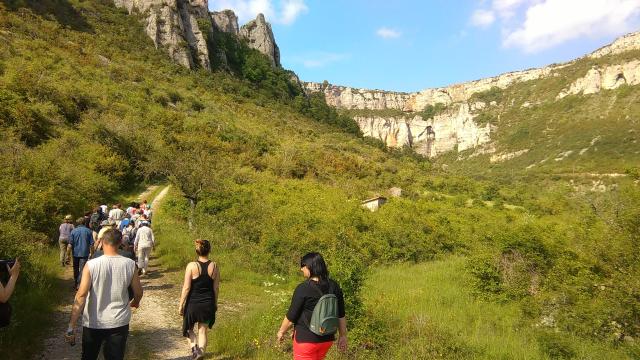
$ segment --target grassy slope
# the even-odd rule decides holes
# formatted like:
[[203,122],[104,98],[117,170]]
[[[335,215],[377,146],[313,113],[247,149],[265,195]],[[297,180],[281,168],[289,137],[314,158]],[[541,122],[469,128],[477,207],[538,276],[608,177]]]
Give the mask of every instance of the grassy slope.
[[[365,289],[365,302],[374,316],[393,319],[387,333],[391,340],[387,352],[381,358],[434,358],[457,359],[463,358],[484,359],[547,359],[551,357],[541,348],[549,344],[539,344],[531,333],[537,331],[530,324],[523,322],[519,307],[512,303],[498,303],[479,300],[473,295],[469,286],[469,275],[466,271],[465,264],[466,259],[462,257],[453,257],[418,265],[405,264],[377,269],[371,276]],[[569,338],[578,351],[576,357],[582,359],[630,359],[629,355],[606,346],[577,339]]]

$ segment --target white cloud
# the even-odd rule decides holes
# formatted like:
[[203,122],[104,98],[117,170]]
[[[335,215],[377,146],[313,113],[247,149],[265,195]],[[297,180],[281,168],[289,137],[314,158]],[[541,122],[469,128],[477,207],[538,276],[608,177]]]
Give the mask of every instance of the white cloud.
[[308,12],[308,8],[304,2],[304,0],[283,0],[282,5],[281,17],[280,21],[286,25],[293,23],[300,14]]
[[514,30],[506,30],[503,45],[507,47],[517,47],[528,53],[532,53],[556,46],[570,40],[582,37],[610,35],[619,35],[632,30],[634,25],[640,24],[640,1],[636,0],[545,0],[528,7],[523,23]]
[[494,12],[490,10],[478,9],[472,15],[470,21],[471,25],[479,27],[487,27],[491,25],[495,21],[495,17]]
[[324,67],[333,63],[342,61],[350,58],[350,54],[343,53],[323,52],[313,52],[302,55],[291,57],[292,62],[300,64],[307,68],[315,68]]
[[377,35],[382,38],[387,39],[397,38],[401,36],[401,32],[397,30],[385,27],[381,27],[383,28],[379,28],[376,32]]
[[263,13],[268,21],[285,25],[289,25],[295,22],[300,15],[308,12],[308,8],[304,0],[278,0],[276,5],[274,0],[212,0],[209,4],[210,9],[216,11],[227,9],[233,10],[238,17],[241,25],[255,18],[259,13]]
[[493,0],[492,7],[498,14],[501,18],[509,18],[515,15],[515,12],[518,7],[525,3],[531,3],[531,0]]

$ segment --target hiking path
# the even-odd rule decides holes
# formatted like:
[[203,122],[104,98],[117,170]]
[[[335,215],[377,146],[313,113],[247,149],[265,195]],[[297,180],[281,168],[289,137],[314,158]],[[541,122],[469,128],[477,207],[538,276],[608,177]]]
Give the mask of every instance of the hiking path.
[[[177,312],[177,308],[181,287],[168,277],[172,272],[163,268],[159,262],[157,257],[152,254],[147,274],[141,277],[144,294],[139,308],[133,310],[129,336],[127,342],[127,353],[126,358],[137,359],[154,359],[185,360],[190,358],[186,339],[181,336],[182,319]],[[71,306],[75,294],[72,288],[73,280],[73,272],[72,267],[66,266],[59,281],[63,283],[63,289],[68,288],[68,292],[64,293],[61,303],[53,313],[54,324],[50,330],[50,336],[45,340],[44,349],[35,359],[48,359],[71,360],[81,358],[81,345],[82,335],[80,330],[76,336],[76,346],[70,346],[64,342],[64,335],[70,318]],[[153,200],[151,208],[156,210],[168,191],[170,186],[166,186]],[[144,193],[140,194],[139,199],[143,199],[156,190],[158,186],[151,186]],[[81,329],[80,322],[75,329]]]

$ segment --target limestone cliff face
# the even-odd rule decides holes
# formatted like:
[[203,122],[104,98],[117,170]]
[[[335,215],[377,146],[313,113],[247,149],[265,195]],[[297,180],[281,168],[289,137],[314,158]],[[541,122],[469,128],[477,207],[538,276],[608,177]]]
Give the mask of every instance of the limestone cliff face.
[[217,12],[211,12],[210,14],[214,28],[216,31],[228,33],[235,35],[239,35],[238,17],[236,15],[232,10],[224,10]]
[[201,15],[208,13],[208,7],[207,0],[114,0],[115,6],[127,9],[128,13],[139,12],[145,19],[145,30],[147,34],[154,42],[156,47],[165,49],[173,60],[183,66],[191,69],[199,67],[209,70],[211,69],[207,45],[198,23],[199,18],[208,19]]
[[337,108],[352,109],[369,109],[373,110],[390,109],[396,109],[410,111],[412,110],[407,106],[411,95],[407,93],[391,92],[385,91],[360,89],[335,85],[310,82],[303,82],[304,89],[309,92],[324,92],[327,104]]
[[458,105],[431,119],[424,120],[421,116],[405,117],[354,117],[365,136],[373,137],[382,140],[388,147],[399,147],[408,146],[414,149],[417,153],[429,157],[433,157],[452,150],[462,151],[480,146],[490,141],[491,125],[479,125],[473,121],[474,115],[470,106],[466,103]]
[[327,103],[338,108],[351,109],[394,109],[411,112],[422,111],[428,106],[440,103],[446,105],[467,101],[473,94],[489,90],[493,87],[506,88],[516,83],[537,79],[548,76],[561,66],[555,66],[508,73],[494,77],[438,88],[428,89],[415,93],[387,92],[388,91],[360,89],[333,85],[323,86],[323,84],[310,82],[304,83],[306,90],[310,92],[324,92]]
[[240,35],[246,39],[250,47],[255,49],[266,55],[270,60],[273,66],[280,67],[280,53],[272,31],[271,25],[267,23],[263,14],[258,14],[255,20],[253,20],[244,25],[240,29]]
[[585,76],[574,81],[569,87],[558,94],[557,99],[563,98],[569,95],[584,94],[584,95],[597,93],[603,89],[614,89],[624,85],[635,85],[640,84],[640,60],[635,60],[622,64],[612,65],[601,68],[595,67],[589,70]]
[[640,32],[634,32],[636,33],[631,33],[617,39],[612,43],[593,52],[587,57],[593,58],[597,58],[602,57],[608,55],[612,55],[621,53],[627,51],[640,49]]
[[[497,76],[444,87],[427,89],[412,93],[390,92],[378,90],[360,89],[323,83],[305,82],[304,87],[307,92],[323,92],[328,104],[337,108],[378,110],[393,109],[407,112],[407,116],[393,117],[359,117],[355,118],[364,134],[381,140],[391,147],[411,146],[419,153],[430,157],[455,149],[460,151],[486,144],[490,141],[491,130],[496,130],[489,125],[480,125],[474,122],[474,113],[488,105],[483,103],[468,104],[472,95],[489,90],[494,87],[504,89],[518,83],[559,75],[557,71],[575,62],[569,63],[507,73]],[[640,84],[640,60],[635,60],[626,63],[591,69],[585,76],[577,80],[558,94],[557,99],[573,94],[592,94],[604,89],[614,89],[624,84],[631,85]],[[631,50],[640,50],[640,31],[622,37],[585,57],[595,58],[622,53]],[[428,120],[410,114],[423,111],[426,107],[438,104],[447,105],[449,110]],[[496,154],[491,161],[503,161],[527,152],[523,150],[510,154]],[[489,153],[496,149],[489,145],[475,151]],[[521,106],[527,107],[532,105],[527,102]]]

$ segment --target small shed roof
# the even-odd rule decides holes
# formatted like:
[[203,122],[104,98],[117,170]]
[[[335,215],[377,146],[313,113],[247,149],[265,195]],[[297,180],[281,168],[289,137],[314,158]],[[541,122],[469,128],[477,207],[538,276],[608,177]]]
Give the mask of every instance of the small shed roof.
[[378,200],[387,200],[387,198],[382,196],[378,196],[365,200],[363,200],[362,203],[363,204]]

